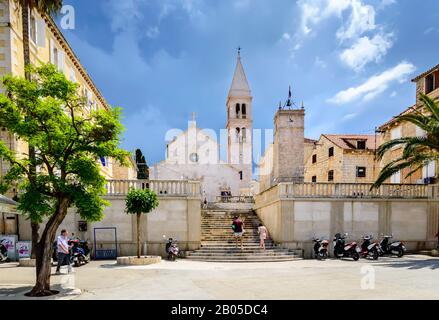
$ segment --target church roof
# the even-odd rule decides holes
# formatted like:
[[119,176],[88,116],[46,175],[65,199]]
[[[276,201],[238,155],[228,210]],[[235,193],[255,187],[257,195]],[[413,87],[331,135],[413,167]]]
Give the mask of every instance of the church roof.
[[251,96],[251,91],[245,74],[243,66],[242,66],[240,54],[238,54],[237,62],[232,82],[229,92],[228,96],[231,97],[247,97]]

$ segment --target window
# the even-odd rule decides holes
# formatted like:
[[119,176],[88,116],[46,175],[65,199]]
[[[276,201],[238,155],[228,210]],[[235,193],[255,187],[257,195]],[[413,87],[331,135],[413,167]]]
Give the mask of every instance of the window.
[[239,103],[235,105],[237,106],[235,107],[236,111],[236,118],[239,118],[240,116],[240,104]]
[[334,172],[335,171],[331,170],[329,171],[328,172],[328,182],[330,182],[334,181]]
[[426,131],[421,128],[417,126],[416,127],[416,136],[419,137],[425,137],[426,135]]
[[317,162],[317,156],[315,153],[312,157],[312,162],[313,164]]
[[240,180],[243,180],[243,171],[241,171],[239,172],[240,178]]
[[436,176],[436,161],[430,161],[428,164],[423,167],[422,172],[423,179],[434,177]]
[[236,128],[235,132],[236,138],[236,142],[239,142],[240,134],[240,128]]
[[357,149],[364,150],[366,149],[366,141],[362,140],[358,141],[357,142]]
[[328,151],[328,155],[329,157],[333,157],[334,155],[334,147],[330,147]]
[[402,134],[402,131],[400,126],[393,128],[390,132],[391,136],[391,140],[392,140],[396,139],[401,138]]
[[29,22],[29,34],[32,41],[36,44],[37,42],[37,25],[36,20],[34,15],[30,15]]
[[245,119],[246,117],[246,104],[242,104],[242,111],[241,109],[242,114],[242,118]]
[[246,128],[242,128],[242,142],[244,142],[245,144],[246,140]]
[[397,183],[397,184],[401,183],[401,172],[399,171],[397,172],[393,175],[391,176],[390,181],[392,183]]
[[317,177],[316,176],[312,176],[311,180],[314,184],[315,183],[317,182]]
[[356,176],[360,178],[362,178],[366,177],[366,167],[357,167],[357,171]]
[[435,89],[435,78],[434,74],[429,74],[425,79],[425,93],[427,94],[431,92]]
[[199,157],[197,153],[192,153],[190,156],[190,161],[194,163],[197,163],[199,161]]

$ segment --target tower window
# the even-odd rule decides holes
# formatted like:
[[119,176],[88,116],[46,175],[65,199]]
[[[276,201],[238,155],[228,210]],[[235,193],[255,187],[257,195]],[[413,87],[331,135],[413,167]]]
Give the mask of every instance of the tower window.
[[244,142],[245,144],[246,140],[246,128],[242,128],[242,142]]
[[328,172],[328,182],[330,182],[334,181],[334,172],[335,171],[331,170],[329,171]]
[[236,105],[236,118],[240,118],[240,114],[241,110],[240,105],[238,102]]
[[235,135],[236,133],[236,142],[239,142],[240,134],[240,128],[236,128]]
[[317,156],[315,153],[312,157],[312,162],[313,164],[317,162]]
[[246,104],[242,104],[242,118],[245,119],[246,117]]
[[334,147],[330,147],[328,150],[328,157],[333,157],[334,155]]

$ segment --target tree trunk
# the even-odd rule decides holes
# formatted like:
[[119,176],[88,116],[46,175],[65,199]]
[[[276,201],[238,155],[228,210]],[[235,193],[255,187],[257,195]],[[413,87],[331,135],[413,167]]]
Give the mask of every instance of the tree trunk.
[[39,224],[35,222],[31,222],[32,239],[31,256],[32,259],[36,259],[37,254],[36,245],[38,244],[39,238],[39,229],[40,225]]
[[141,252],[140,235],[140,223],[141,213],[137,213],[137,257],[140,258],[141,256]]
[[39,241],[36,247],[36,283],[29,295],[33,297],[39,297],[51,295],[55,292],[50,290],[51,260],[52,245],[56,235],[57,230],[67,214],[67,211],[71,201],[65,197],[58,199],[57,207],[54,215],[52,215],[47,223]]
[[[29,4],[29,0],[24,0],[21,8],[22,16],[22,29],[23,49],[24,65],[25,67],[31,64],[30,49],[30,40],[29,23],[30,11]],[[29,167],[29,171],[31,179],[36,179],[36,159],[35,148],[29,144],[28,149],[29,158],[30,162]],[[39,228],[39,224],[37,223],[31,222],[32,232],[32,248],[31,257],[34,258],[36,257],[36,251],[38,251],[33,249],[36,248],[39,238],[38,232]],[[31,77],[30,73],[25,70],[25,78],[30,81]]]

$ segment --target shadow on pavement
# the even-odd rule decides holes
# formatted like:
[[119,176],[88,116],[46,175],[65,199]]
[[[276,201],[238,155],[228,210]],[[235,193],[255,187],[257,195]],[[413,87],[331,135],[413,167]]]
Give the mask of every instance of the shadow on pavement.
[[33,287],[32,286],[24,285],[22,286],[12,286],[9,288],[0,288],[0,300],[4,297],[12,297],[16,296],[21,295],[25,292],[27,292],[31,291]]
[[431,258],[430,259],[418,260],[419,259],[413,260],[404,260],[391,262],[382,264],[378,263],[376,264],[385,267],[402,268],[413,269],[411,270],[422,269],[427,268],[432,270],[439,269],[439,259]]

